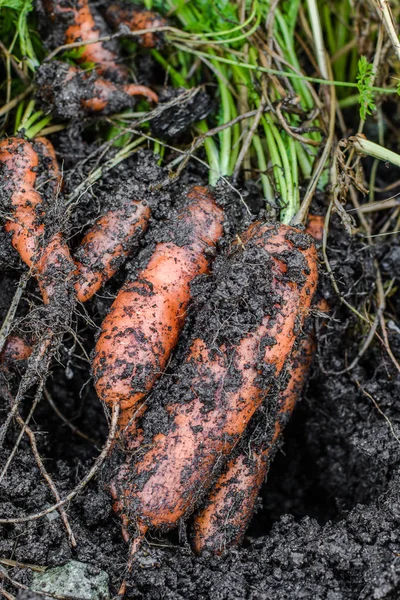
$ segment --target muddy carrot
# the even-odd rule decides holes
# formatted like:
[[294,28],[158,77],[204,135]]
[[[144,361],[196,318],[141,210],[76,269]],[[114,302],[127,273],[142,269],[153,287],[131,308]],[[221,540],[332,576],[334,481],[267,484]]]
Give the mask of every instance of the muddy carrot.
[[242,541],[252,516],[259,492],[268,472],[281,432],[290,416],[301,393],[315,352],[315,339],[312,333],[301,342],[298,350],[293,352],[286,366],[290,379],[287,385],[279,394],[277,404],[277,413],[273,430],[266,443],[248,444],[237,455],[230,459],[224,471],[216,482],[202,509],[195,515],[193,523],[193,548],[198,554],[206,550],[218,554],[231,547],[239,545]]
[[[252,516],[259,491],[265,479],[283,427],[289,418],[302,391],[316,348],[315,334],[313,328],[306,337],[299,342],[299,346],[292,354],[285,367],[290,377],[289,383],[279,393],[277,403],[277,412],[272,433],[266,441],[255,444],[248,444],[238,453],[230,459],[225,469],[216,482],[204,505],[193,519],[193,545],[196,552],[200,553],[205,550],[218,554],[230,547],[240,545]],[[307,223],[306,232],[318,241],[322,240],[324,217],[317,215],[309,215]],[[321,301],[317,308],[323,308]]]
[[0,164],[2,168],[1,179],[3,187],[11,197],[11,214],[7,215],[6,221],[4,226],[5,230],[11,234],[11,243],[18,252],[24,262],[32,269],[34,261],[44,229],[40,222],[40,215],[38,211],[42,201],[41,196],[35,190],[36,172],[39,162],[38,156],[29,142],[18,138],[11,138],[0,141]]
[[197,275],[207,272],[209,264],[209,252],[223,233],[223,212],[216,204],[208,191],[201,187],[194,187],[188,195],[188,203],[166,227],[166,241],[158,243],[148,263],[135,280],[128,280],[118,295],[107,317],[103,322],[100,336],[96,345],[93,367],[96,390],[100,398],[110,405],[119,403],[124,412],[119,423],[128,421],[134,409],[149,391],[157,378],[161,376],[182,329],[191,295],[190,284]]
[[[42,198],[35,188],[39,157],[31,142],[18,138],[0,141],[0,164],[2,168],[1,181],[9,195],[11,208],[10,215],[4,226],[11,235],[12,244],[38,280],[44,302],[48,304],[50,300],[59,297],[61,302],[65,301],[65,290],[70,296],[75,295],[82,302],[90,299],[115,272],[137,243],[138,239],[147,228],[150,212],[148,204],[128,197],[118,208],[109,211],[98,219],[85,236],[74,261],[62,232],[56,232],[46,240],[43,218]],[[57,181],[59,172],[54,148],[47,139],[40,138],[35,144],[37,149],[44,152],[45,166],[49,175]]]
[[36,96],[46,110],[53,110],[58,117],[65,118],[75,118],[81,113],[99,113],[110,114],[132,106],[132,97],[141,95],[151,102],[158,102],[157,94],[145,86],[133,84],[117,84],[101,77],[92,71],[86,71],[59,61],[52,61],[42,65],[37,71],[35,82],[37,87]]
[[[123,471],[113,485],[114,506],[125,522],[138,523],[141,537],[149,526],[165,530],[174,527],[195,508],[201,494],[208,490],[222,465],[242,436],[252,416],[267,396],[271,384],[280,373],[291,352],[296,338],[311,304],[318,278],[317,254],[310,237],[291,227],[279,224],[267,225],[256,223],[247,230],[222,269],[221,279],[217,287],[221,301],[225,303],[225,313],[243,333],[219,346],[217,340],[227,326],[222,323],[220,331],[201,331],[191,344],[186,359],[177,371],[177,381],[167,391],[168,430],[154,435],[149,449],[144,449],[128,471]],[[262,315],[249,295],[245,322],[232,299],[235,291],[240,296],[240,286],[257,270],[264,268],[268,270],[269,278],[262,277],[263,285],[270,285],[269,308],[265,305]],[[206,307],[200,317],[201,324],[213,322],[213,308]],[[247,321],[252,315],[256,322],[249,325]],[[261,298],[265,298],[265,291],[260,289]],[[134,551],[138,544],[135,539],[133,546]]]
[[[151,11],[138,9],[131,5],[120,5],[112,4],[107,9],[105,15],[107,21],[114,29],[122,24],[126,26],[132,31],[136,31],[164,26],[168,23],[161,16]],[[152,48],[157,46],[160,36],[155,32],[149,32],[140,36],[139,40],[142,45],[147,48]]]
[[101,288],[103,284],[115,274],[122,263],[136,245],[138,240],[147,228],[150,215],[150,206],[145,202],[127,199],[122,207],[115,210],[111,210],[98,219],[85,235],[74,257],[77,268],[78,279],[75,284],[78,300],[84,302],[89,299]]
[[30,344],[29,344],[19,336],[14,336],[10,335],[7,339],[4,347],[0,355],[0,365],[7,368],[8,366],[24,360],[28,359],[32,352],[32,348]]
[[[108,35],[107,27],[100,14],[90,7],[88,0],[72,0],[72,2],[60,2],[60,0],[41,0],[50,20],[54,23],[62,44],[68,44],[76,42],[94,42],[100,38]],[[119,64],[118,49],[114,41],[91,43],[85,46],[81,46],[77,62],[82,63],[94,63],[98,74],[113,79],[117,82],[123,82],[129,77],[128,71],[123,65]]]

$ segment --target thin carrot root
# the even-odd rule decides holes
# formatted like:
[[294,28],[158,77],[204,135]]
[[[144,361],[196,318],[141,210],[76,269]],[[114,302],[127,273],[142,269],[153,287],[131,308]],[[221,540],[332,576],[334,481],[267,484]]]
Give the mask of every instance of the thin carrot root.
[[103,322],[100,336],[96,345],[93,367],[96,390],[100,398],[108,404],[119,403],[121,407],[120,425],[124,427],[137,408],[138,404],[146,395],[160,376],[177,341],[185,320],[186,311],[191,298],[190,283],[197,275],[207,272],[209,265],[208,252],[223,233],[223,211],[217,207],[212,197],[205,188],[195,187],[188,195],[189,203],[180,211],[175,220],[167,225],[165,234],[168,241],[158,244],[147,265],[134,281],[127,281],[114,302],[109,314]]
[[[167,26],[167,21],[157,14],[151,11],[138,9],[131,5],[122,6],[113,4],[107,8],[105,15],[107,21],[115,30],[122,24],[126,26],[132,31],[138,31],[146,29],[162,27]],[[149,32],[140,36],[139,40],[142,46],[146,48],[153,48],[161,44],[161,37],[160,33],[154,32]]]
[[[231,314],[235,306],[228,293],[230,281],[236,281],[238,271],[243,278],[246,261],[258,270],[264,264],[263,281],[270,281],[273,304],[263,315],[258,313],[257,322],[250,325],[247,333],[218,345],[215,337],[210,338],[200,326],[198,335],[192,342],[185,360],[176,370],[177,379],[165,392],[171,400],[167,405],[169,429],[154,436],[151,443],[128,469],[123,468],[114,483],[116,500],[114,507],[124,520],[164,530],[175,527],[180,519],[187,517],[195,507],[200,495],[211,487],[215,475],[240,439],[253,415],[267,396],[271,384],[279,375],[291,352],[298,333],[309,310],[318,279],[317,254],[310,238],[292,227],[281,225],[272,226],[255,223],[241,237],[241,245],[236,245],[220,272],[224,274],[217,284],[225,303],[226,314]],[[213,320],[213,307],[206,306],[198,316],[199,322],[204,324]],[[290,277],[291,265],[295,266],[296,276]],[[180,390],[180,381],[184,382],[184,389]]]
[[[88,0],[75,0],[63,3],[58,0],[42,0],[43,5],[50,20],[54,23],[57,32],[61,32],[65,44],[77,42],[92,42],[108,34],[107,28],[102,16],[89,6]],[[111,41],[106,44],[104,42],[92,43],[82,47],[76,62],[83,63],[94,63],[97,73],[118,82],[124,82],[128,77],[128,70],[123,65],[119,64],[118,47],[115,42]]]
[[256,444],[246,444],[238,454],[230,459],[224,471],[217,480],[203,507],[195,516],[193,522],[193,544],[195,552],[199,554],[205,550],[218,554],[231,547],[240,545],[253,514],[259,492],[268,472],[282,429],[289,418],[301,393],[315,353],[315,337],[312,331],[300,344],[299,349],[294,351],[287,363],[286,369],[291,375],[288,385],[279,393],[274,428],[269,440],[260,445]]

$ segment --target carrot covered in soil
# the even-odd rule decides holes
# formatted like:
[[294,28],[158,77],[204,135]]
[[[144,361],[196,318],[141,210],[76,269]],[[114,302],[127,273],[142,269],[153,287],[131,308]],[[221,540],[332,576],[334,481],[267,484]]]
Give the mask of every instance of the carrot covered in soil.
[[121,406],[120,426],[131,418],[135,409],[152,387],[157,378],[161,376],[182,329],[191,295],[190,285],[195,276],[208,272],[210,251],[223,233],[223,212],[215,203],[213,198],[205,188],[195,186],[188,195],[188,203],[166,227],[166,241],[158,243],[148,263],[135,280],[128,280],[118,295],[102,325],[101,333],[96,345],[93,367],[96,390],[100,398],[110,405],[117,403]]
[[45,167],[49,175],[56,184],[53,191],[59,188],[60,176],[54,148],[48,139],[40,138],[32,142],[19,138],[11,138],[0,142],[0,166],[2,170],[0,180],[6,193],[10,198],[10,217],[5,223],[4,227],[11,235],[12,244],[38,281],[45,304],[58,297],[62,300],[66,291],[82,302],[89,300],[114,273],[136,244],[138,239],[147,228],[150,215],[150,208],[148,204],[128,197],[120,205],[99,218],[86,234],[74,260],[61,232],[56,231],[50,238],[46,239],[41,195],[35,189],[35,185],[39,163],[39,155],[34,149],[33,145],[43,153]]
[[[316,340],[313,328],[306,337],[299,342],[298,348],[294,350],[285,367],[290,376],[289,383],[279,392],[274,428],[268,437],[262,442],[246,444],[235,456],[230,459],[224,471],[218,479],[200,511],[195,516],[193,522],[193,547],[198,554],[205,550],[218,554],[231,547],[240,545],[252,517],[259,492],[266,477],[282,431],[290,417],[301,394],[316,350]],[[322,240],[324,217],[319,215],[309,215],[306,228],[306,232],[319,242]],[[316,305],[326,311],[323,300]]]
[[7,337],[3,350],[0,354],[0,365],[2,368],[14,365],[16,362],[27,360],[32,352],[32,346],[20,337],[11,335]]
[[[114,508],[122,517],[124,523],[136,523],[140,531],[131,548],[134,554],[148,527],[167,529],[175,527],[180,519],[187,516],[195,507],[200,495],[209,489],[215,476],[242,436],[251,418],[267,396],[271,384],[279,375],[292,349],[310,306],[318,280],[317,254],[310,237],[291,227],[280,224],[272,225],[257,223],[249,227],[222,266],[214,292],[222,311],[219,316],[212,302],[199,313],[197,333],[182,364],[177,368],[176,381],[166,391],[167,430],[153,436],[150,446],[127,468],[123,467],[113,484]],[[209,325],[220,322],[219,331]]]
[[313,332],[301,342],[298,349],[293,352],[285,365],[291,377],[286,387],[280,391],[277,403],[277,411],[274,428],[266,442],[246,445],[237,455],[230,459],[225,469],[216,482],[202,509],[195,515],[193,523],[193,544],[195,552],[199,554],[205,550],[218,554],[231,547],[240,545],[251,519],[259,492],[268,472],[281,433],[292,412],[301,393],[315,352],[315,339]]
[[89,114],[98,113],[111,114],[133,105],[133,96],[143,96],[150,102],[158,102],[157,94],[145,86],[133,84],[117,84],[101,77],[92,71],[86,71],[59,61],[52,61],[43,65],[37,70],[36,79],[36,95],[39,101],[45,106],[46,110],[52,110],[62,118],[76,118],[80,113]]
[[[148,10],[140,9],[136,8],[130,4],[126,4],[122,6],[118,4],[112,4],[106,9],[105,17],[108,23],[115,29],[122,24],[128,27],[133,32],[152,28],[156,28],[166,26],[167,21],[158,14]],[[149,32],[141,35],[139,38],[141,45],[146,48],[155,48],[159,43],[161,35],[156,32]]]
[[[62,2],[58,0],[42,0],[43,6],[48,16],[55,26],[59,39],[59,45],[77,42],[94,42],[100,38],[108,35],[106,24],[100,14],[90,7],[88,0],[73,0],[69,2]],[[128,70],[123,65],[119,64],[118,49],[115,41],[92,43],[81,46],[79,56],[76,60],[80,63],[94,63],[97,73],[118,82],[124,82],[129,76]]]
[[78,300],[84,302],[89,299],[101,288],[103,284],[115,274],[122,263],[136,245],[139,239],[147,228],[151,212],[148,203],[128,199],[122,207],[109,211],[98,219],[92,227],[88,230],[75,253],[74,258],[78,273],[78,280],[75,284]]

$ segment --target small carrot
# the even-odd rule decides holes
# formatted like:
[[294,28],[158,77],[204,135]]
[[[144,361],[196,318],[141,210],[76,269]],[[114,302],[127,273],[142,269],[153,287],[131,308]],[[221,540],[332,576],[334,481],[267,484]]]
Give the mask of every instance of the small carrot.
[[76,62],[83,63],[94,63],[97,73],[119,82],[125,81],[129,77],[128,70],[123,65],[119,64],[119,60],[116,43],[112,41],[92,43],[108,34],[107,27],[100,14],[90,7],[88,0],[73,0],[69,2],[60,2],[60,0],[42,0],[45,9],[50,19],[55,25],[57,32],[61,32],[63,45],[78,42],[93,42],[82,47]]
[[[132,31],[138,31],[153,28],[163,27],[167,24],[166,20],[156,13],[146,10],[136,8],[129,4],[122,6],[118,4],[113,4],[107,7],[105,15],[106,19],[111,26],[115,29],[122,24],[126,26]],[[139,38],[140,43],[146,48],[153,48],[157,46],[161,36],[155,32],[149,32],[141,35]]]
[[23,361],[28,359],[32,352],[32,348],[30,344],[29,344],[19,336],[13,336],[9,335],[5,343],[4,347],[0,355],[0,366],[7,368],[11,365],[13,365],[19,361]]
[[230,459],[224,471],[217,480],[203,507],[194,517],[193,526],[193,544],[195,552],[199,554],[205,550],[218,554],[233,546],[238,546],[242,541],[252,516],[258,495],[266,476],[283,427],[289,418],[302,391],[315,351],[315,339],[313,332],[301,342],[298,350],[294,351],[287,363],[287,370],[290,375],[289,384],[279,393],[274,428],[268,441],[263,444],[248,444],[237,455]]
[[93,367],[96,390],[100,398],[110,405],[119,403],[124,414],[120,417],[120,424],[128,422],[133,410],[149,391],[158,377],[162,374],[171,353],[176,344],[185,320],[186,313],[191,296],[190,283],[197,275],[207,272],[209,264],[207,253],[222,235],[223,213],[205,188],[195,186],[188,195],[189,202],[167,226],[169,241],[158,243],[148,263],[135,280],[128,280],[118,295],[107,317],[103,322],[100,336],[96,345]]
[[9,138],[0,142],[0,164],[2,168],[1,180],[6,191],[11,195],[11,212],[4,225],[5,230],[11,234],[12,245],[18,252],[21,258],[30,268],[34,268],[35,258],[40,248],[44,231],[40,210],[42,199],[40,195],[35,189],[36,173],[39,163],[39,159],[31,144],[25,140],[18,138]]
[[74,257],[77,268],[78,279],[75,284],[78,300],[84,302],[92,297],[100,288],[103,284],[115,274],[122,263],[136,245],[138,240],[147,228],[151,210],[146,202],[127,199],[122,207],[107,212],[104,216],[100,217],[85,235]]
[[[129,469],[123,469],[113,484],[114,508],[122,517],[124,523],[137,522],[140,532],[132,544],[135,552],[148,526],[165,530],[174,527],[194,509],[200,494],[208,490],[218,470],[242,436],[250,420],[267,395],[272,381],[278,376],[291,353],[298,332],[310,307],[318,280],[317,253],[309,237],[289,226],[256,224],[249,227],[226,261],[218,287],[229,315],[231,282],[244,281],[251,276],[252,270],[246,274],[246,263],[258,269],[262,263],[270,272],[272,309],[263,314],[256,312],[257,324],[241,323],[236,304],[232,300],[231,309],[243,331],[243,336],[218,346],[213,336],[209,337],[205,331],[193,340],[183,364],[177,371],[177,381],[168,392],[168,397],[177,399],[167,403],[168,431],[154,435],[150,448],[143,451]],[[200,323],[212,322],[213,315],[208,313],[207,305],[200,317]]]
[[108,114],[119,111],[132,105],[132,96],[143,96],[151,102],[158,102],[157,94],[145,86],[133,84],[119,85],[100,77],[94,72],[87,72],[59,61],[44,63],[38,70],[36,77],[36,84],[37,88],[36,95],[39,101],[47,108],[53,111],[62,118],[70,117],[76,118],[79,113],[89,114],[94,113],[100,113]]

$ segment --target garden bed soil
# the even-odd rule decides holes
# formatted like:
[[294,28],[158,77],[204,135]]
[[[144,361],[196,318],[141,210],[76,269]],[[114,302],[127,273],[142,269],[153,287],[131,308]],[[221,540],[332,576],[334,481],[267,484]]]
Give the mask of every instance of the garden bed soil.
[[[377,338],[352,370],[345,371],[357,355],[365,330],[355,315],[343,306],[332,288],[322,259],[319,293],[333,308],[326,324],[317,318],[319,344],[307,387],[284,434],[284,439],[261,492],[259,503],[242,547],[217,557],[206,554],[196,558],[190,547],[190,521],[171,534],[149,534],[136,564],[128,578],[127,598],[152,600],[313,599],[340,600],[397,599],[400,595],[400,377]],[[204,182],[206,173],[189,168],[178,182],[159,192],[156,185],[167,177],[148,153],[142,151],[113,170],[92,194],[86,194],[73,212],[69,232],[76,245],[86,224],[118,200],[118,194],[146,195],[154,210],[148,234],[141,241],[141,249],[87,306],[77,306],[70,332],[66,334],[47,384],[48,394],[67,419],[96,443],[79,437],[62,421],[45,398],[39,404],[31,427],[37,432],[39,450],[62,497],[70,491],[89,470],[108,433],[108,416],[93,390],[87,357],[93,349],[96,332],[125,276],[138,270],[157,241],[164,220],[179,207],[190,184]],[[61,519],[53,513],[28,523],[0,525],[0,558],[47,567],[60,565],[72,559],[95,565],[110,574],[112,593],[116,593],[126,570],[128,548],[122,539],[119,519],[112,512],[108,485],[124,455],[118,445],[96,477],[66,508],[78,546],[72,550]],[[378,259],[385,278],[399,277],[400,244],[397,238],[370,246],[363,237],[348,236],[338,218],[333,216],[328,239],[328,254],[340,289],[349,303],[359,307],[365,298],[374,293],[374,259]],[[29,444],[25,437],[0,487],[0,517],[5,518],[37,513],[55,502],[39,472]],[[241,197],[228,186],[220,185],[215,195],[226,210],[225,238],[217,248],[219,254],[251,218],[264,216],[257,193],[249,186]],[[67,188],[72,189],[91,165],[90,159],[82,171],[72,170],[76,162],[88,157],[92,149],[89,141],[71,144],[74,128],[54,139],[66,174]],[[7,236],[1,235],[2,284],[0,291],[1,319],[5,316],[23,268],[14,255],[11,259]],[[31,309],[40,304],[36,283],[31,279],[21,302],[15,324],[15,333],[29,334],[41,327],[42,312]],[[196,311],[210,290],[206,279],[194,286],[195,297],[181,344],[190,333]],[[4,464],[20,432],[16,423],[10,429],[0,453],[0,464]],[[6,566],[9,577],[30,586],[31,570]],[[394,355],[400,356],[400,333],[393,321],[387,330]],[[11,391],[15,392],[22,366],[4,376]],[[388,313],[399,315],[398,292],[388,298]],[[0,419],[4,423],[9,407],[6,400],[0,400]],[[314,208],[324,214],[326,198],[322,195]],[[35,598],[34,594],[21,591],[19,598]],[[25,416],[30,406],[29,397],[22,408]]]

